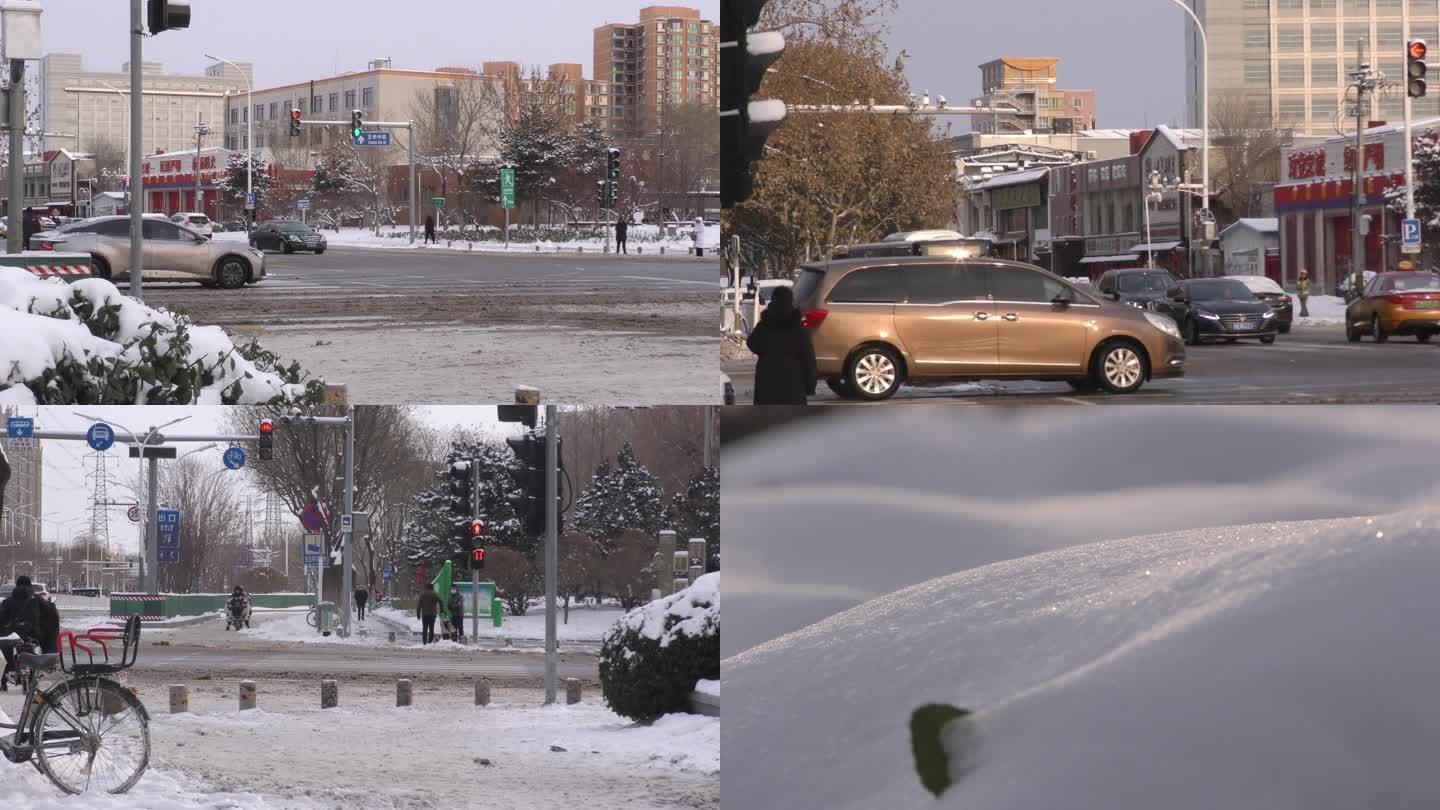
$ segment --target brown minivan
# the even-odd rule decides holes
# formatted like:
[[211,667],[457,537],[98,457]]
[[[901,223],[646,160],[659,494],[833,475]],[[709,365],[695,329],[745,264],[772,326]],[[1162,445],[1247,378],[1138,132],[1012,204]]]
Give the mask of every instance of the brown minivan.
[[1043,269],[1023,263],[990,258],[951,259],[927,256],[832,260],[802,265],[794,283],[795,301],[813,338],[819,374],[836,393],[844,397],[876,400],[891,397],[902,383],[995,379],[1064,380],[1077,390],[1101,389],[1115,393],[1134,392],[1149,378],[1184,375],[1184,344],[1176,324],[1166,316],[1090,295]]

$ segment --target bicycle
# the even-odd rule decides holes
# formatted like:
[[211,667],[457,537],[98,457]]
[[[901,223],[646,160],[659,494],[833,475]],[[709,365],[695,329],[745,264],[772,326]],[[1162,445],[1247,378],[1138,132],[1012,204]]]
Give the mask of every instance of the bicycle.
[[[16,647],[16,665],[28,673],[25,700],[15,724],[0,723],[0,728],[15,730],[8,736],[0,736],[0,752],[12,763],[30,762],[66,794],[78,794],[97,789],[110,793],[124,793],[136,784],[148,766],[150,747],[147,710],[133,693],[108,677],[134,665],[138,652],[140,617],[130,616],[123,628],[99,628],[83,633],[60,631],[56,653],[34,654],[34,645],[19,638],[0,638],[0,646]],[[43,674],[58,668],[69,677],[44,690],[39,689]],[[111,662],[108,644],[122,642],[118,661]],[[98,662],[90,644],[99,645],[102,656]],[[85,664],[78,661],[77,649],[88,655]],[[68,667],[65,653],[68,641]]]

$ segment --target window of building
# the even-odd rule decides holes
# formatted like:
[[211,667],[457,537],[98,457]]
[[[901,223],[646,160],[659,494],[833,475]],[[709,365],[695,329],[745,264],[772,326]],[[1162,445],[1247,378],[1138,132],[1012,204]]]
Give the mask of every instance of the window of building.
[[1276,6],[1279,14],[1286,16],[1298,16],[1303,13],[1304,4],[1304,0],[1277,0]]
[[1310,104],[1311,121],[1324,122],[1333,120],[1338,110],[1338,101],[1332,96],[1326,97],[1312,97]]
[[1296,25],[1287,25],[1277,28],[1277,48],[1283,52],[1289,51],[1293,52],[1304,51],[1304,26]]
[[375,87],[366,87],[361,89],[361,109],[371,109],[374,105]]
[[1317,24],[1311,26],[1310,35],[1310,45],[1311,51],[1333,51],[1336,44],[1336,27],[1332,24]]
[[264,119],[264,104],[254,105],[254,113],[256,122]]
[[345,109],[350,110],[355,109],[355,104],[356,92],[354,89],[345,91],[344,98]]
[[1270,116],[1270,104],[1267,97],[1248,97],[1246,102],[1248,112],[1252,115],[1266,117]]
[[1370,10],[1370,0],[1344,0],[1344,5],[1343,7],[1347,14],[1368,14]]
[[1283,123],[1293,123],[1304,119],[1306,112],[1306,100],[1304,96],[1292,95],[1290,96],[1280,96],[1279,101],[1279,117]]
[[239,108],[231,108],[230,113],[230,124],[239,124]]
[[1347,52],[1351,52],[1360,42],[1369,42],[1369,22],[1364,22],[1345,23],[1342,43]]
[[278,102],[272,102],[269,106],[269,118],[273,120],[277,119],[278,115]]
[[1336,7],[1336,0],[1310,0],[1310,10],[1312,15],[1320,14],[1321,15],[1333,15]]
[[1244,76],[1246,84],[1263,85],[1268,84],[1270,79],[1270,63],[1266,61],[1251,60],[1245,62],[1244,72]]
[[332,112],[339,112],[339,92],[333,92],[328,94],[328,98],[329,110]]
[[1338,82],[1338,63],[1334,60],[1316,60],[1311,63],[1311,85],[1317,87],[1336,87]]
[[1269,0],[1244,0],[1244,8],[1254,10],[1269,10]]
[[1295,60],[1284,60],[1278,64],[1278,82],[1281,87],[1300,87],[1305,85],[1305,65],[1303,61]]
[[1397,23],[1381,23],[1376,26],[1378,47],[1383,48],[1393,47],[1402,53],[1404,44],[1401,25]]
[[1245,48],[1255,50],[1264,50],[1269,48],[1269,28],[1262,26],[1252,26],[1245,29],[1244,34]]
[[314,96],[311,98],[310,113],[319,113],[323,111],[322,104],[322,100],[320,96]]
[[1401,9],[1401,4],[1402,0],[1375,0],[1376,13],[1388,16],[1394,14],[1398,14]]

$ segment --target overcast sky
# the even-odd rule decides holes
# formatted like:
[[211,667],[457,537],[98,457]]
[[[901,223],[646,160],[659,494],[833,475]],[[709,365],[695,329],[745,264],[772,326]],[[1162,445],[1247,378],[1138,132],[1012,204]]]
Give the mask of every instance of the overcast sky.
[[[123,436],[122,425],[140,433],[183,416],[188,419],[161,432],[170,437],[225,432],[225,407],[48,406],[21,409],[21,415],[35,417],[37,429],[85,431],[92,422],[78,414],[82,413],[106,419]],[[82,441],[45,440],[43,496],[44,520],[43,538],[47,543],[88,528],[93,488],[86,476],[91,469],[84,459],[90,448]],[[498,422],[494,406],[469,405],[465,406],[430,406],[417,409],[422,420],[447,437],[456,427],[503,436],[518,431],[521,427]],[[108,496],[111,502],[133,502],[134,494],[127,489],[139,474],[139,462],[128,457],[127,447],[117,444],[108,451],[110,479]],[[109,527],[112,543],[134,549],[139,528],[127,519],[124,507],[109,509]],[[195,455],[216,471],[224,470],[222,456],[226,443]],[[176,444],[181,455],[204,446],[210,442]],[[221,473],[244,478],[248,474],[243,470]],[[253,445],[245,445],[246,452],[253,461]]]
[[[906,74],[915,93],[943,94],[954,104],[980,94],[980,64],[1001,57],[1055,57],[1059,59],[1058,89],[1095,90],[1097,125],[1102,128],[1141,128],[1159,123],[1184,124],[1184,35],[1189,19],[1185,12],[1168,0],[899,0],[899,9],[889,17],[892,56],[908,51]],[[949,117],[956,133],[970,130],[966,117]]]
[[1127,407],[1084,409],[933,406],[892,406],[781,427],[723,447],[721,511],[725,551],[727,616],[721,654],[730,655],[890,592],[947,574],[1047,550],[1143,534],[1270,521],[1370,515],[1433,501],[1440,492],[1440,423],[1434,406]]
[[[495,0],[425,0],[409,3],[386,0],[248,0],[244,2],[195,1],[190,29],[164,32],[144,41],[144,60],[164,62],[167,71],[199,75],[210,62],[202,54],[209,53],[238,62],[254,61],[256,89],[333,76],[338,72],[363,70],[370,59],[390,57],[395,68],[427,70],[446,65],[479,67],[482,61],[516,61],[527,67],[562,62],[582,63],[585,77],[593,78],[593,29],[606,23],[637,23],[640,8],[656,4],[631,0],[529,0],[520,3]],[[43,0],[42,31],[46,51],[83,52],[86,70],[118,70],[129,58],[128,3],[123,0]],[[674,4],[699,9],[705,20],[718,21],[718,0]]]

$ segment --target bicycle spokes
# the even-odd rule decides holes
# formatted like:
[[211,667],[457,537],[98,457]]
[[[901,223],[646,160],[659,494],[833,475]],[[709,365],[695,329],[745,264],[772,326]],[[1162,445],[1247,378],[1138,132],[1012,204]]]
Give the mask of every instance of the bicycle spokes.
[[123,792],[135,783],[148,765],[149,743],[147,722],[138,700],[117,684],[107,681],[88,683],[71,681],[55,692],[42,706],[36,720],[36,732],[41,741],[37,749],[38,765],[61,789],[71,793],[91,791]]

